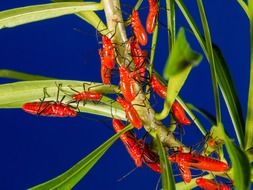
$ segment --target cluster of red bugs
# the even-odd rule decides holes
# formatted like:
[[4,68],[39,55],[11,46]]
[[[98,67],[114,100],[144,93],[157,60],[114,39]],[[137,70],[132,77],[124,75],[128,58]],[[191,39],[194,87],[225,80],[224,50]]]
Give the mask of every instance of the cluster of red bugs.
[[[131,24],[133,35],[129,39],[130,52],[135,69],[134,71],[124,65],[120,65],[118,70],[120,77],[119,85],[123,97],[119,96],[115,99],[125,112],[127,120],[137,129],[142,129],[142,121],[132,103],[138,94],[135,84],[144,82],[147,65],[147,59],[148,53],[146,50],[142,50],[141,46],[147,45],[148,41],[148,37],[147,33],[152,34],[156,25],[159,12],[159,3],[155,0],[148,0],[149,6],[149,11],[146,22],[146,28],[143,27],[137,10],[133,10],[131,16]],[[178,149],[168,156],[168,160],[178,166],[182,177],[185,183],[189,183],[192,179],[191,169],[195,169],[203,171],[225,173],[230,169],[228,164],[212,157],[192,152],[183,152],[182,148],[178,146]],[[157,152],[152,149],[151,146],[142,139],[137,138],[131,130],[119,136],[137,167],[141,167],[143,163],[156,173],[161,173],[160,161]],[[57,101],[45,101],[45,98],[37,102],[28,102],[23,105],[23,110],[31,114],[44,116],[59,117],[75,117],[77,114],[76,108],[70,106],[69,103],[63,103],[64,96],[60,102],[58,99],[60,90],[58,88]],[[116,66],[116,56],[115,46],[110,38],[102,34],[102,48],[98,49],[101,62],[101,75],[102,83],[107,85],[111,83],[111,75]],[[182,106],[176,101],[172,104],[171,113],[176,122],[182,126],[191,125],[191,121],[187,116]],[[165,99],[167,94],[167,87],[161,81],[157,75],[153,73],[147,80],[147,83],[155,93],[163,99]],[[230,190],[231,186],[201,177],[196,179],[196,184],[201,188],[207,190]],[[90,101],[99,102],[103,95],[95,91],[75,92],[71,97],[73,102]],[[124,129],[124,125],[119,119],[112,119],[112,126],[117,133]]]

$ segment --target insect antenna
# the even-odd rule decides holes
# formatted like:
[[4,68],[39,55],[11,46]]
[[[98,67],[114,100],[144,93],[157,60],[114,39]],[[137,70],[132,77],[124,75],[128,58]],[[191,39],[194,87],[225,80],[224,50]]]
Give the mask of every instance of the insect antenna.
[[136,167],[134,167],[134,168],[129,171],[129,172],[118,179],[117,178],[117,182],[120,182],[132,173],[138,168]]

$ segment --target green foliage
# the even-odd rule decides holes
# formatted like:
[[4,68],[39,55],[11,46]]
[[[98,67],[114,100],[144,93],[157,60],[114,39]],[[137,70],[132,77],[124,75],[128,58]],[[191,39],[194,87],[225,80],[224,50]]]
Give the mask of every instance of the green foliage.
[[159,154],[160,161],[160,165],[162,173],[162,189],[165,190],[174,190],[176,189],[175,185],[175,181],[173,175],[172,168],[170,162],[167,157],[167,155],[158,135],[156,135],[156,141],[157,147]]
[[101,10],[103,6],[99,3],[81,2],[61,2],[59,3],[53,3],[41,5],[37,5],[24,7],[20,8],[12,9],[0,12],[0,29],[8,27],[13,27],[24,24],[42,20],[47,19],[53,18],[65,15],[70,14],[76,13],[82,11]]
[[[242,148],[243,146],[243,134],[244,122],[242,114],[242,110],[234,84],[230,73],[228,69],[228,67],[220,51],[217,51],[217,48],[213,48],[214,50],[215,62],[214,60],[215,68],[215,72],[217,76],[218,83],[222,93],[223,97],[225,100],[234,127],[237,135],[237,139],[241,146]],[[205,45],[205,41],[201,35],[201,34],[194,20],[187,9],[182,0],[177,0],[176,2],[188,23],[194,35],[199,43],[207,58],[209,57],[207,49]]]
[[253,146],[253,127],[252,129],[253,123],[253,112],[252,108],[253,102],[253,1],[251,0],[249,0],[249,7],[250,25],[250,30],[251,54],[250,61],[251,59],[250,68],[250,81],[248,99],[247,117],[246,119],[245,144],[246,144],[245,148],[246,150],[252,148]]
[[[227,152],[232,163],[232,167],[228,174],[232,179],[237,190],[248,190],[253,179],[250,162],[253,162],[253,113],[252,109],[253,101],[253,0],[249,0],[248,6],[243,0],[236,0],[250,20],[251,50],[251,62],[250,79],[246,125],[243,117],[241,104],[239,100],[235,86],[227,64],[219,48],[212,43],[212,41],[204,6],[202,0],[197,0],[204,36],[202,35],[193,18],[182,0],[166,0],[167,16],[169,48],[169,55],[165,66],[163,75],[165,79],[169,80],[167,88],[168,90],[163,111],[155,116],[157,120],[161,120],[168,116],[171,106],[176,99],[192,119],[203,135],[209,134],[192,111],[200,113],[210,120],[212,125],[216,125],[208,132],[226,144],[222,146],[218,154],[222,160],[226,161],[222,152],[226,148]],[[89,102],[78,107],[79,111],[109,117],[115,117],[126,121],[125,113],[118,104],[105,95],[120,93],[118,86],[82,81],[63,80],[2,69],[0,72],[0,77],[25,81],[4,84],[0,85],[0,108],[20,108],[25,102],[38,101],[45,96],[43,89],[47,92],[46,100],[55,100],[59,90],[60,97],[66,96],[64,102],[70,101],[74,90],[81,91],[85,88],[92,88],[104,95],[101,101],[96,104]],[[36,5],[12,9],[0,12],[0,29],[8,27],[13,27],[33,22],[57,17],[70,14],[74,14],[97,29],[101,34],[106,35],[110,33],[107,27],[114,26],[116,32],[112,39],[116,41],[122,42],[122,39],[127,39],[123,23],[124,22],[107,19],[108,23],[104,24],[95,11],[101,10],[105,10],[106,15],[115,16],[113,12],[108,13],[112,4],[113,6],[120,5],[119,1],[104,0],[99,3],[68,0],[55,0],[55,3]],[[175,4],[177,4],[189,25],[193,34],[196,38],[202,49],[210,65],[213,87],[216,111],[216,117],[215,117],[191,104],[185,104],[183,100],[177,95],[183,86],[193,66],[198,65],[202,59],[201,55],[193,51],[186,39],[184,30],[181,26],[176,39],[176,19]],[[109,139],[99,147],[67,171],[55,178],[44,183],[31,188],[32,190],[43,189],[71,189],[79,182],[96,163],[116,140],[119,136],[133,127],[129,126]],[[155,139],[159,155],[162,172],[162,182],[163,190],[170,189],[177,189],[184,190],[196,187],[195,178],[187,185],[183,182],[175,184],[172,169],[169,161],[167,157],[165,145],[169,148],[173,147],[174,143],[178,146],[185,146],[169,136],[168,129],[160,126],[163,125],[159,121],[151,122],[156,119],[148,116],[143,122],[148,132],[156,134]],[[220,109],[219,89],[220,89],[230,115],[240,148],[226,133],[222,123],[222,115]],[[150,75],[157,72],[153,69],[156,52],[156,44],[159,43],[158,32],[159,25],[157,25],[153,36],[149,71]],[[119,54],[126,51],[125,55],[129,58],[129,52],[127,51],[126,43],[121,44]],[[139,0],[134,8],[138,10],[143,0]],[[145,97],[145,94],[139,93],[137,99],[141,97]],[[149,105],[145,105],[148,111],[153,108]],[[119,55],[118,59],[119,65],[123,64]],[[153,127],[151,132],[147,129],[147,125]],[[120,6],[117,9],[117,14],[121,14]],[[209,173],[205,178],[214,178]],[[225,174],[217,174],[223,177]],[[62,85],[60,90],[58,84]],[[119,44],[114,43],[115,47]],[[167,134],[163,136],[159,134]]]
[[228,136],[224,134],[224,139],[226,147],[232,163],[232,176],[236,190],[247,190],[250,188],[250,184],[251,168],[249,161],[245,153],[238,147],[234,144],[233,140],[231,140]]
[[88,172],[104,154],[119,137],[120,135],[129,130],[133,128],[130,124],[128,127],[126,127],[121,131],[113,136],[96,149],[87,156],[80,161],[68,170],[59,176],[51,180],[34,187],[30,188],[30,190],[43,190],[48,189],[53,190],[57,189],[58,190],[63,190],[72,189]]
[[166,79],[170,78],[167,89],[167,96],[165,102],[163,111],[159,114],[158,113],[156,118],[160,120],[166,118],[169,113],[171,107],[188,76],[193,66],[198,65],[198,64],[202,59],[202,55],[198,54],[192,50],[191,49],[186,39],[184,30],[182,27],[179,31],[175,44],[168,59],[164,69],[164,76]]

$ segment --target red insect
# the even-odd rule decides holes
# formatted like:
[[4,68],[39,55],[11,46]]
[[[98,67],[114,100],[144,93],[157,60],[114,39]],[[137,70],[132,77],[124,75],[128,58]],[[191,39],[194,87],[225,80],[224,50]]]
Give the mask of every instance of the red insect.
[[126,114],[127,119],[128,119],[133,126],[138,129],[140,129],[142,126],[142,122],[137,112],[131,103],[124,99],[120,97],[117,97],[116,101],[121,105],[124,110]]
[[[159,156],[151,150],[147,144],[145,144],[143,140],[138,140],[132,133],[128,131],[121,135],[120,138],[127,150],[130,155],[135,162],[136,167],[140,167],[142,165],[142,161],[143,162],[150,168],[154,171],[160,173],[161,171],[160,169]],[[117,119],[113,119],[113,127],[114,129],[117,133],[121,131],[124,127],[124,126],[121,121]]]
[[105,84],[111,84],[111,74],[112,70],[107,68],[106,66],[102,65],[101,66],[101,75],[102,83]]
[[156,0],[148,0],[149,4],[149,11],[146,22],[146,29],[149,34],[152,34],[154,30],[158,15],[159,9],[159,8],[158,4]]
[[78,101],[85,101],[83,100],[96,101],[94,102],[100,101],[103,95],[101,93],[93,91],[84,91],[73,95],[72,98],[73,100]]
[[174,101],[174,102],[171,108],[171,112],[173,116],[176,120],[176,121],[182,125],[190,125],[191,123],[191,122],[187,117],[183,108],[177,101]]
[[23,110],[28,113],[35,115],[45,116],[52,117],[75,117],[77,114],[77,112],[67,105],[60,102],[49,101],[45,101],[43,102],[31,102],[25,103],[22,107]]
[[135,63],[136,68],[141,68],[144,63],[147,56],[147,52],[142,50],[138,42],[135,37],[131,37],[129,40],[130,47],[132,58],[133,56],[134,65]]
[[133,74],[130,76],[132,77],[136,80],[138,81],[142,81],[145,75],[146,68],[144,67],[146,66],[145,63],[146,57],[148,56],[148,52],[141,49],[141,48],[136,38],[132,37],[131,37],[129,41],[130,45],[131,54],[133,59],[133,61],[135,65],[135,70]]
[[161,173],[160,164],[159,158],[158,154],[157,154],[151,150],[149,146],[146,143],[144,146],[142,158],[143,162],[151,169],[156,172]]
[[191,168],[208,171],[215,172],[227,172],[229,169],[229,165],[221,161],[217,160],[213,158],[203,156],[198,154],[188,153],[184,153],[180,151],[176,153],[175,153],[168,157],[171,162],[176,162],[179,166],[182,164]]
[[120,89],[126,100],[130,102],[137,96],[138,90],[134,87],[136,87],[136,81],[131,77],[131,73],[130,72],[126,67],[122,66],[119,67],[120,79]]
[[139,17],[139,14],[137,10],[133,10],[131,17],[131,25],[133,29],[134,34],[138,41],[142,46],[145,46],[147,44],[148,40],[147,34],[143,26]]
[[[190,125],[191,123],[191,122],[187,117],[183,108],[176,100],[172,105],[171,110],[173,116],[179,124],[184,125]],[[154,73],[151,77],[151,82],[150,80],[151,87],[154,91],[156,93],[162,98],[164,99],[166,98],[167,90],[166,86],[164,86]]]
[[202,178],[198,178],[197,180],[196,178],[196,184],[200,187],[205,190],[231,190],[231,188],[227,185],[220,183],[214,181],[214,180]]
[[150,81],[151,87],[155,93],[159,95],[161,98],[165,99],[166,97],[167,91],[167,87],[162,84],[160,80],[159,80],[155,74],[152,74]]
[[[130,132],[128,131],[126,132],[120,136],[121,141],[122,141],[126,148],[128,152],[134,161],[136,166],[139,167],[142,165],[142,161],[143,149],[142,147],[143,145],[142,141],[136,139],[136,137]],[[121,121],[117,119],[113,119],[113,126],[114,130],[118,133],[119,132],[123,129],[124,129],[124,126]]]
[[103,63],[107,68],[112,69],[115,67],[115,56],[114,47],[112,43],[111,39],[109,39],[106,35],[102,35],[102,47],[104,48],[99,50],[100,58],[102,55],[103,59]]
[[186,164],[182,163],[179,165],[179,169],[182,177],[185,183],[190,183],[190,182],[192,178],[190,169]]
[[112,69],[108,68],[105,63],[106,62],[104,58],[103,53],[101,49],[99,49],[99,53],[101,61],[101,77],[103,84],[110,84],[111,82],[111,75]]

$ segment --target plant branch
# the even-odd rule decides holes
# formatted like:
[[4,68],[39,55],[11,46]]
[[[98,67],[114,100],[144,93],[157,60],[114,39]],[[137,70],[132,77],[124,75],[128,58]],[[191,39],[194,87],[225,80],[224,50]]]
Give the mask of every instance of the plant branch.
[[[119,2],[118,0],[103,0],[107,23],[108,27],[111,32],[116,34],[112,38],[117,53],[121,53],[118,56],[118,60],[119,65],[130,66],[129,68],[133,70],[134,66],[130,64],[132,59],[130,55],[130,51],[129,46],[124,26]],[[149,132],[152,137],[156,138],[156,132],[159,136],[161,141],[165,144],[170,147],[182,146],[188,150],[181,142],[177,140],[171,132],[168,132],[167,128],[159,121],[155,119],[155,113],[150,104],[144,93],[140,84],[137,81],[135,85],[139,93],[132,102],[133,105],[140,117],[147,132]]]

